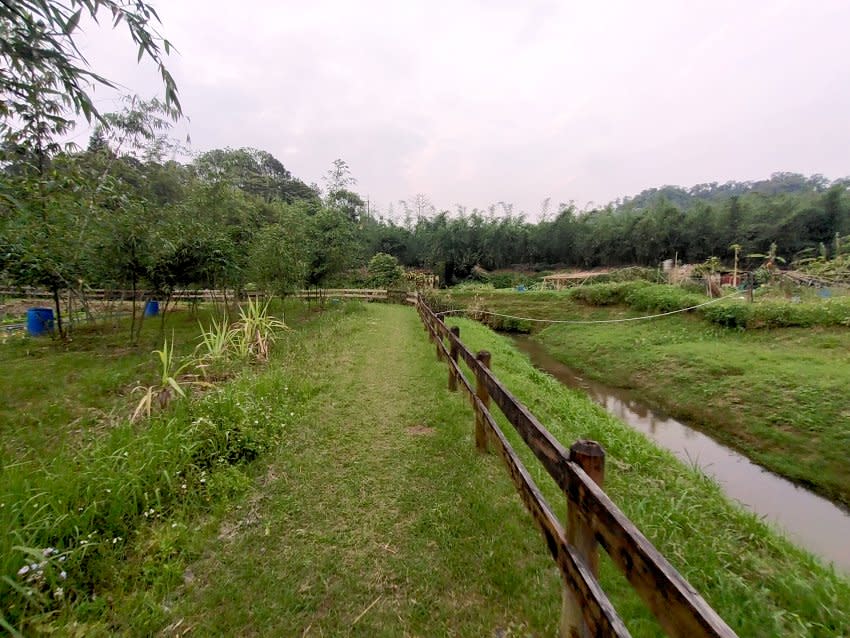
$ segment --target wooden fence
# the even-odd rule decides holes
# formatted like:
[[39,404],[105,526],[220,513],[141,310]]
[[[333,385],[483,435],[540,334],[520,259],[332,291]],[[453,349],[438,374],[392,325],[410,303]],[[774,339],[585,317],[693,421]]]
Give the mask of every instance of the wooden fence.
[[405,289],[359,289],[355,288],[349,289],[327,289],[317,288],[315,289],[305,289],[297,292],[294,296],[310,301],[324,302],[330,299],[339,299],[387,302],[415,304],[416,300],[416,293]]
[[[736,635],[698,593],[654,547],[603,491],[604,452],[598,443],[578,440],[568,451],[555,439],[524,405],[517,400],[492,372],[490,354],[484,350],[474,354],[461,342],[459,327],[448,328],[418,294],[414,303],[431,341],[435,344],[437,358],[447,362],[449,367],[448,386],[451,391],[461,387],[468,396],[474,409],[475,445],[483,453],[491,445],[498,450],[523,501],[546,540],[549,551],[559,568],[564,582],[563,605],[558,634],[563,638],[584,638],[590,636],[630,636],[628,630],[598,582],[598,545],[604,549],[657,619],[667,635],[677,637],[732,637]],[[494,419],[490,410],[492,399],[565,494],[567,503],[566,530],[557,518]],[[466,378],[458,364],[459,358],[464,361],[475,377],[475,386]]]
[[[243,291],[212,289],[186,289],[176,291],[171,294],[170,299],[176,301],[221,301],[225,299],[237,299],[241,296],[253,298],[264,298],[268,294],[263,291]],[[135,291],[118,289],[84,289],[81,293],[87,300],[131,301],[134,295],[137,300],[156,299],[157,295],[153,290],[139,289]],[[53,299],[53,293],[47,289],[26,287],[22,288],[6,287],[0,289],[0,297],[31,299]],[[68,290],[62,290],[59,298],[65,298]]]

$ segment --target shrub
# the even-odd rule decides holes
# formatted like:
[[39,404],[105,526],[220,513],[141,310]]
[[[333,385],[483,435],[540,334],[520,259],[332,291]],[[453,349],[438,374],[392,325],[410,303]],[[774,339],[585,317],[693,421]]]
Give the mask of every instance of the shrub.
[[652,285],[644,281],[632,281],[630,282],[596,284],[581,286],[570,289],[569,293],[569,297],[577,301],[596,306],[602,306],[623,304],[627,304],[627,296],[631,293],[640,289]]
[[693,307],[705,302],[707,298],[702,295],[695,295],[677,287],[661,284],[654,284],[632,289],[626,295],[625,303],[636,310],[647,311],[668,312]]
[[850,326],[850,299],[840,298],[808,303],[794,303],[786,301],[764,301],[753,304],[739,301],[726,303],[726,302],[702,308],[701,313],[705,319],[721,326],[753,329],[762,328],[828,326]]
[[401,267],[396,257],[385,253],[376,253],[370,260],[368,265],[369,283],[373,286],[383,288],[388,288],[398,285],[402,280],[404,276],[404,271]]
[[725,327],[742,329],[747,327],[750,322],[752,313],[748,304],[732,302],[733,303],[719,303],[708,306],[701,309],[701,314],[706,320],[721,326]]

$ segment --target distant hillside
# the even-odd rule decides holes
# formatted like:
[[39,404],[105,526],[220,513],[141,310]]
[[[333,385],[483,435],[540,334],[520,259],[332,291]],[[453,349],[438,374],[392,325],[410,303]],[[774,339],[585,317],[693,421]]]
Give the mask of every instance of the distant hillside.
[[750,181],[730,181],[723,183],[713,182],[698,184],[688,188],[666,185],[659,188],[647,189],[634,196],[618,200],[613,203],[615,209],[625,211],[635,211],[654,207],[663,201],[684,210],[689,209],[696,202],[716,203],[747,194],[758,194],[768,196],[786,194],[823,193],[832,186],[841,184],[850,185],[850,178],[846,177],[832,181],[820,174],[809,176],[787,172],[778,172],[771,175],[769,179]]

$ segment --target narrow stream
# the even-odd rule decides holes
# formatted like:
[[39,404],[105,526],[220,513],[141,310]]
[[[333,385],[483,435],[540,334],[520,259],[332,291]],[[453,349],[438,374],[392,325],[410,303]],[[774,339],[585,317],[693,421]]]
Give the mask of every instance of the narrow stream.
[[761,467],[739,453],[718,443],[706,435],[675,420],[649,409],[634,398],[630,392],[585,379],[550,355],[543,346],[524,335],[511,335],[517,347],[528,355],[536,367],[547,372],[569,387],[581,390],[610,413],[642,433],[689,465],[696,465],[720,484],[728,496],[783,530],[791,540],[835,565],[838,569],[850,574],[850,514],[829,501]]

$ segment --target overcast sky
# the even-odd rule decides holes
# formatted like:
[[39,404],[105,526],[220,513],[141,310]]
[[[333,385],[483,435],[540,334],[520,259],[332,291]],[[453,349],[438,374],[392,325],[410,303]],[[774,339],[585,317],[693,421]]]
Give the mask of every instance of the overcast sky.
[[[850,174],[850,4],[847,0],[659,0],[625,1],[470,0],[407,2],[157,0],[164,35],[179,49],[166,63],[177,80],[193,150],[249,146],[269,151],[298,177],[318,184],[335,158],[344,158],[358,181],[357,191],[382,207],[424,192],[438,208],[481,207],[503,200],[536,218],[542,200],[604,203],[652,186],[763,178],[776,171],[822,173],[833,179]],[[125,31],[87,26],[83,47],[94,69],[146,98],[163,94],[152,64],[136,65],[136,52]],[[100,88],[95,95],[101,110],[112,110],[115,96]]]

